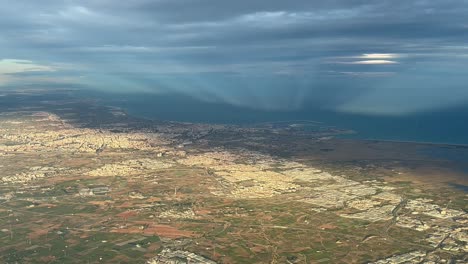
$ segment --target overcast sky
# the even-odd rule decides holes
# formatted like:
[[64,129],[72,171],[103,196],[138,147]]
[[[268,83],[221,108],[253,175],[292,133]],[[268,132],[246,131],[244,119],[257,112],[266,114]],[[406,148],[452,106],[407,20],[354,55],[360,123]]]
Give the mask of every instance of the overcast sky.
[[0,86],[7,87],[56,84],[120,92],[177,92],[209,101],[218,101],[262,109],[291,110],[314,106],[338,111],[388,115],[402,115],[460,105],[468,104],[468,0],[381,0],[375,1],[341,0],[314,1],[308,0],[238,0],[234,1],[214,0],[140,0],[125,1],[105,0],[39,0],[0,0]]

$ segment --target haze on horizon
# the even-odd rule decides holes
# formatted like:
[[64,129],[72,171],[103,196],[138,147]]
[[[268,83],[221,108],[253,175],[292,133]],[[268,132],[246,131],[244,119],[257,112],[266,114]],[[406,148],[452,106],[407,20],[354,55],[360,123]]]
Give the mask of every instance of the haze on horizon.
[[468,105],[468,0],[370,1],[349,0],[319,1],[300,0],[294,1],[259,0],[255,1],[175,0],[146,0],[124,1],[99,0],[63,1],[53,0],[31,1],[0,1],[0,31],[0,89],[28,87],[69,87],[123,93],[177,93],[191,96],[203,101],[220,102],[264,110],[295,110],[310,106],[333,111],[377,115],[402,115]]

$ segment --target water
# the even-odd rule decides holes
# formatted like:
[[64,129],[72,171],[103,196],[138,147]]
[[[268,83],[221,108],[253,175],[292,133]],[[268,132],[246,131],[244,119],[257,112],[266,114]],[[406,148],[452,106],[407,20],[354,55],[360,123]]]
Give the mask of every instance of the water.
[[468,186],[460,184],[452,183],[450,183],[450,187],[451,186],[455,188],[463,191],[468,193]]
[[357,133],[345,137],[360,139],[406,141],[457,144],[468,145],[468,106],[406,116],[396,117],[370,116],[340,113],[306,107],[297,111],[265,111],[235,106],[223,103],[209,103],[200,101],[190,97],[176,94],[157,95],[153,94],[132,94],[128,95],[104,94],[97,94],[105,103],[124,108],[129,114],[150,119],[189,122],[218,123],[225,124],[247,124],[272,121],[283,121],[306,120],[322,122],[326,125],[355,131]]
[[433,146],[429,146],[423,149],[421,152],[422,155],[432,158],[444,160],[449,160],[455,163],[457,168],[464,173],[468,175],[468,146],[439,146],[435,145]]

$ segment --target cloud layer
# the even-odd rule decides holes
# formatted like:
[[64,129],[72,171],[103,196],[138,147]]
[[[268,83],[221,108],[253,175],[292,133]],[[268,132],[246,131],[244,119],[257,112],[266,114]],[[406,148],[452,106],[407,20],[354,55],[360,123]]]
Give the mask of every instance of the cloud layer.
[[174,92],[187,94],[203,100],[225,102],[237,105],[266,109],[292,110],[313,105],[337,111],[390,115],[405,114],[468,103],[468,17],[468,0],[365,1],[354,0],[312,1],[307,0],[287,1],[278,0],[236,1],[196,0],[142,0],[124,1],[102,0],[63,1],[53,0],[31,1],[22,0],[12,1],[0,0],[0,86],[58,83],[117,92]]

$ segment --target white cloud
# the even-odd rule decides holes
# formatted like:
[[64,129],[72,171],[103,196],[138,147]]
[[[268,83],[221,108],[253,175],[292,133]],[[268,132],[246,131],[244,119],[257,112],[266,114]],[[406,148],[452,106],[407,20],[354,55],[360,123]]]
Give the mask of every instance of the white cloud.
[[284,25],[285,26],[293,24],[305,23],[313,21],[336,20],[345,19],[349,19],[360,16],[368,7],[357,7],[359,8],[345,9],[327,10],[305,11],[294,12],[284,11],[273,11],[275,12],[264,11],[256,12],[242,15],[234,19],[234,21],[228,21],[226,22],[242,23],[260,25],[267,27]]
[[387,64],[396,64],[399,62],[394,59],[396,59],[404,56],[403,55],[394,53],[364,53],[364,54],[356,56],[331,57],[327,62],[327,63],[350,64],[372,65]]
[[100,46],[90,46],[73,48],[67,49],[70,51],[98,52],[114,52],[118,53],[121,52],[136,53],[145,52],[162,52],[183,51],[187,51],[206,50],[216,48],[215,46],[180,46],[176,47],[158,46],[143,46],[121,45],[104,45]]
[[82,6],[72,6],[68,7],[64,10],[59,11],[58,14],[62,17],[66,19],[70,19],[74,20],[76,19],[80,19],[84,17],[94,16],[95,14],[87,8]]
[[84,6],[64,6],[62,9],[48,10],[46,12],[38,13],[36,16],[37,21],[45,25],[48,25],[49,29],[74,29],[69,25],[74,24],[83,24],[92,25],[96,27],[103,26],[113,27],[117,25],[121,26],[128,25],[134,25],[135,22],[124,16],[119,16],[107,13],[106,10],[93,10]]
[[401,57],[401,55],[392,53],[370,53],[368,54],[363,54],[360,56],[354,57],[356,58],[369,60],[372,59],[393,59]]
[[45,65],[33,62],[29,60],[11,59],[0,59],[0,86],[4,86],[14,84],[27,84],[50,83],[78,83],[80,80],[76,77],[61,76],[35,75],[15,75],[22,73],[33,73],[38,72],[49,73],[56,72],[61,70],[65,70],[72,66],[65,64],[57,65]]
[[367,65],[384,64],[397,64],[398,62],[390,60],[384,60],[381,59],[377,60],[363,60],[348,62],[342,62],[345,64],[358,64]]

